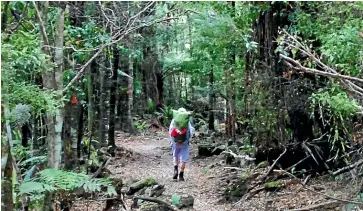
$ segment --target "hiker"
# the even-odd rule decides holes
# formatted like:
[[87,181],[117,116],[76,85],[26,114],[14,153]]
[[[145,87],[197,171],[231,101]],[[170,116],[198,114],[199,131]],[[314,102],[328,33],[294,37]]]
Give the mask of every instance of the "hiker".
[[[184,171],[187,163],[189,159],[189,148],[190,140],[194,131],[194,129],[191,123],[191,112],[186,111],[184,108],[179,108],[177,111],[173,109],[173,119],[171,122],[169,129],[169,139],[171,143],[171,147],[173,156],[174,168],[174,172],[173,179],[175,180],[179,177],[179,181],[184,181]],[[178,170],[179,163],[181,163],[180,174]]]

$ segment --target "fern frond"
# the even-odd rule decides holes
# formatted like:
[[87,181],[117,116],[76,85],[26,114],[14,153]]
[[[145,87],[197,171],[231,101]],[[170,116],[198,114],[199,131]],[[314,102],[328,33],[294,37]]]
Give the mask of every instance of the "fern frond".
[[44,183],[32,181],[27,181],[22,183],[21,183],[19,187],[19,193],[20,195],[25,194],[36,194],[43,193],[47,191],[55,191],[58,189],[50,185]]

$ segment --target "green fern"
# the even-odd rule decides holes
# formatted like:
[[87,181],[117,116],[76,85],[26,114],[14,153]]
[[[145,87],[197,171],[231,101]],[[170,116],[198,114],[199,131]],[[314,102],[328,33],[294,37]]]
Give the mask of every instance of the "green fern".
[[25,194],[34,195],[38,195],[48,191],[51,192],[66,192],[70,193],[81,188],[83,188],[85,192],[101,192],[103,187],[107,189],[107,194],[111,196],[117,195],[116,191],[112,184],[112,181],[108,179],[93,179],[89,178],[87,174],[77,173],[54,169],[46,169],[39,172],[36,179],[29,179],[24,181],[19,187],[19,195]]
[[27,181],[22,183],[21,184],[19,188],[19,193],[20,195],[25,194],[38,194],[43,193],[47,191],[55,191],[58,189],[53,186],[41,182]]

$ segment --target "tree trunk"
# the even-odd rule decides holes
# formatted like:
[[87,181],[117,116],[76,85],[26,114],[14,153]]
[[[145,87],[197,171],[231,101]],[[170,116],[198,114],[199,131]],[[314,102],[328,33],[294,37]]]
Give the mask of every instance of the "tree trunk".
[[28,123],[25,123],[25,124],[21,126],[22,138],[22,145],[23,147],[27,147],[28,146],[28,142],[31,137],[30,138],[31,133],[30,128],[28,127],[30,127]]
[[127,113],[127,132],[132,133],[134,133],[133,119],[132,115],[133,107],[133,93],[134,89],[133,84],[134,63],[132,56],[129,56],[129,63],[128,76],[129,74],[130,78],[128,78],[128,94]]
[[[57,25],[57,30],[55,36],[55,48],[54,57],[55,67],[53,72],[47,72],[43,74],[43,82],[44,88],[52,90],[56,90],[61,91],[63,87],[63,56],[64,24],[64,9],[58,6]],[[59,108],[56,112],[55,121],[53,116],[48,113],[46,115],[47,127],[48,131],[47,138],[48,147],[47,168],[53,168],[58,169],[60,164],[61,156],[61,140],[63,121],[63,109]],[[43,210],[47,211],[54,209],[51,201],[52,196],[49,194],[47,194],[44,201],[44,205]],[[40,15],[42,18],[41,25],[45,26],[46,22],[45,20],[49,3],[48,2],[42,3],[42,11]],[[42,32],[43,43],[47,43],[48,38]],[[44,50],[47,52],[47,46]],[[62,96],[59,95],[59,100]]]
[[80,159],[81,157],[82,140],[83,136],[84,126],[84,108],[82,104],[81,104],[77,107],[79,107],[78,126],[77,143],[77,158]]
[[215,99],[214,86],[214,76],[213,67],[212,65],[211,70],[209,73],[209,108],[209,118],[208,122],[209,130],[210,130],[214,131],[215,127],[214,126],[215,117],[214,116],[214,104]]
[[2,180],[2,210],[14,210],[13,195],[13,162],[11,152],[11,148],[10,141],[12,141],[12,135],[11,131],[9,118],[10,114],[10,110],[6,102],[5,101],[4,110],[5,115],[6,137],[6,147],[2,149],[7,152],[5,155],[7,157],[4,172],[4,180]]
[[[63,88],[63,58],[64,56],[63,52],[64,34],[64,9],[59,7],[58,10],[58,19],[56,36],[55,43],[55,50],[54,59],[56,66],[54,71],[55,85],[56,90],[61,91]],[[54,163],[53,167],[57,169],[59,168],[61,152],[61,137],[63,122],[63,109],[58,109],[55,120],[55,135],[54,154],[55,160],[54,158]]]
[[65,110],[64,125],[64,157],[65,169],[69,170],[73,170],[77,165],[78,161],[77,156],[77,136],[76,129],[78,125],[78,120],[77,115],[78,111],[78,107],[79,106],[68,103],[67,104],[64,110]]
[[4,8],[2,12],[1,21],[1,31],[5,32],[7,21],[8,15],[7,17],[8,7],[10,2],[8,1],[4,1]]
[[[231,50],[230,65],[230,79],[229,77],[230,84],[230,88],[227,93],[229,101],[229,109],[228,128],[228,136],[231,137],[233,142],[236,140],[236,129],[235,125],[236,119],[235,121],[236,115],[236,107],[235,109],[236,99],[235,80],[236,80],[235,76],[236,60],[236,51],[235,47],[233,43],[231,43],[231,47],[230,52]],[[233,19],[235,16],[235,2],[233,1],[230,3],[231,7],[231,15]]]
[[109,120],[108,143],[108,146],[111,146],[114,150],[116,146],[115,141],[115,116],[116,96],[117,84],[117,80],[119,65],[119,60],[120,56],[119,51],[115,45],[113,48],[113,63],[112,72],[113,70],[112,76],[110,80],[110,101]]
[[88,73],[87,84],[87,93],[88,97],[87,110],[87,126],[88,132],[89,132],[93,131],[94,113],[94,102],[95,104],[94,87],[93,83],[94,81],[94,74],[97,74],[97,67],[95,62],[92,62],[90,68],[91,70],[89,74]]
[[[105,70],[107,70],[103,68],[99,68],[99,73],[100,87],[99,94],[100,92],[99,103],[99,132],[98,130],[99,136],[99,142],[97,148],[105,147],[107,146],[106,133],[106,119],[107,121],[106,114],[106,83],[106,77]],[[105,55],[101,56],[104,58],[101,60],[106,62],[106,60]]]

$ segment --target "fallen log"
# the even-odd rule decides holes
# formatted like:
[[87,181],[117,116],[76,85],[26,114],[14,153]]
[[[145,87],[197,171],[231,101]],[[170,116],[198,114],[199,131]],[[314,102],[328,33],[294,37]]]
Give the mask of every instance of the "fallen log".
[[141,200],[148,201],[152,202],[157,203],[164,206],[170,210],[173,211],[178,211],[180,210],[174,207],[170,204],[160,199],[152,197],[135,196],[134,199],[135,201],[136,199],[136,201],[140,199]]

